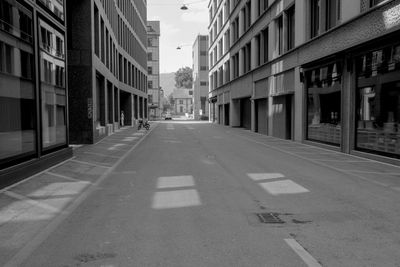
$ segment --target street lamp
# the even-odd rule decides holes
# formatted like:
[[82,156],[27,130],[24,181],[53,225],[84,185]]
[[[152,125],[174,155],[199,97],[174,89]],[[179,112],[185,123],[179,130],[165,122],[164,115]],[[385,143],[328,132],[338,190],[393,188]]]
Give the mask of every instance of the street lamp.
[[186,3],[182,4],[182,5],[180,9],[183,10],[188,10],[188,5],[199,3],[207,1],[205,0],[200,0],[202,1],[197,1],[188,3],[184,4]]
[[189,44],[181,44],[183,45],[178,45],[176,49],[179,50],[181,50],[183,47],[188,46],[192,46]]

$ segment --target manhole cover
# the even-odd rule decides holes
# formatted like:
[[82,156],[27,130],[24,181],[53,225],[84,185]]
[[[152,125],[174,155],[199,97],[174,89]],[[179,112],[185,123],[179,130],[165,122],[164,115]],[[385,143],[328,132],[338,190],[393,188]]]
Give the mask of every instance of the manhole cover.
[[261,223],[272,224],[280,224],[284,223],[284,221],[280,219],[276,213],[256,213],[256,215]]

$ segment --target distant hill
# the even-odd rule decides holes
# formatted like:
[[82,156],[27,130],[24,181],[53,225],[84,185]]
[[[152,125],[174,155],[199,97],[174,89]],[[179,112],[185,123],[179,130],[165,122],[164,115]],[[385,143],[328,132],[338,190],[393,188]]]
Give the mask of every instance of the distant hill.
[[171,73],[160,73],[160,85],[164,91],[164,95],[167,97],[172,93],[175,87],[175,73],[173,72]]

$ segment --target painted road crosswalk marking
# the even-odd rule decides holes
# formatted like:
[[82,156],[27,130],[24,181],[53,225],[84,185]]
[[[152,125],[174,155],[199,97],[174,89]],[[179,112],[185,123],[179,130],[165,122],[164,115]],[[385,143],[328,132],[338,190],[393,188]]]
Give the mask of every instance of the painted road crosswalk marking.
[[[197,190],[192,188],[183,190],[182,187],[194,187],[195,185],[194,177],[191,175],[182,175],[180,176],[171,176],[159,177],[157,180],[157,184],[156,186],[158,190],[164,190],[162,191],[158,191],[153,195],[152,208],[155,209],[162,209],[179,208],[195,206],[201,206],[201,201]],[[165,191],[166,188],[169,191]]]
[[260,186],[264,188],[267,192],[273,195],[292,194],[304,193],[309,192],[309,190],[296,183],[291,180],[284,180],[280,181],[276,181],[270,182],[260,183]]
[[257,181],[271,179],[284,178],[285,176],[283,174],[279,173],[249,173],[251,174],[247,174],[252,180]]
[[190,187],[195,185],[194,181],[193,176],[189,175],[185,176],[178,176],[160,177],[158,178],[157,187],[158,189],[167,188],[186,187]]
[[190,189],[188,190],[180,190],[166,191],[156,192],[153,198],[152,209],[159,209],[180,208],[194,206],[200,206],[201,204],[200,198],[196,189]]
[[273,195],[292,194],[304,193],[309,192],[309,190],[293,181],[289,179],[275,181],[271,181],[265,182],[265,180],[278,179],[285,178],[284,174],[278,173],[247,173],[248,177],[255,181],[259,183],[260,186],[269,193]]

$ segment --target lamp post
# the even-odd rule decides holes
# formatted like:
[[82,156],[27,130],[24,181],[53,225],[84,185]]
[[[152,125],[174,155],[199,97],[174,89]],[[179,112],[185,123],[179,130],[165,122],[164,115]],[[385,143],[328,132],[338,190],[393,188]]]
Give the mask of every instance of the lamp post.
[[182,10],[186,10],[190,9],[188,7],[188,5],[204,2],[208,0],[202,0],[200,1],[191,2],[187,3],[183,3],[181,7],[179,8]]

